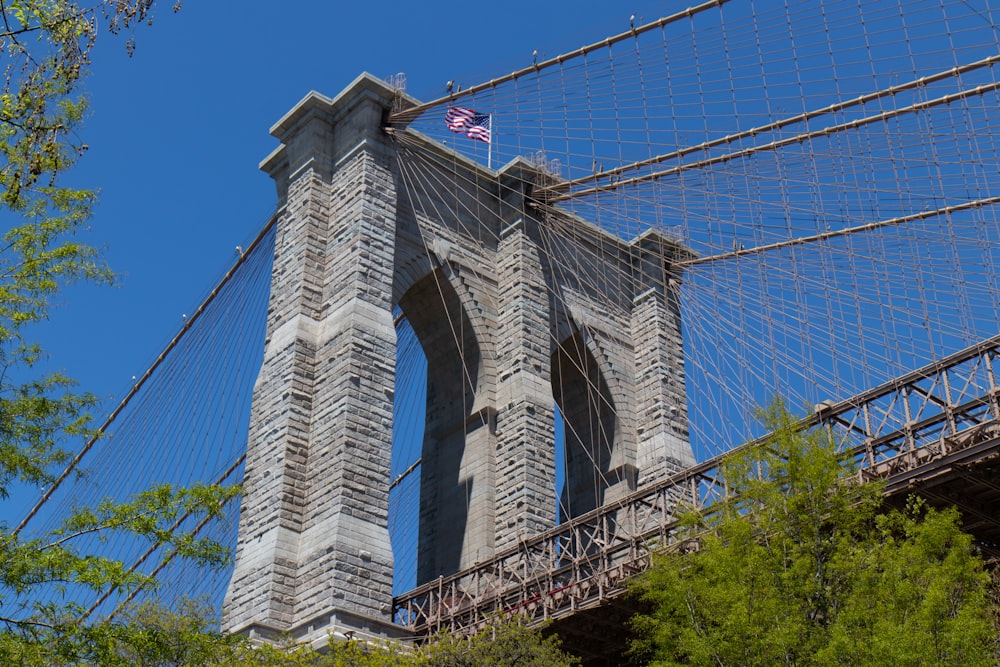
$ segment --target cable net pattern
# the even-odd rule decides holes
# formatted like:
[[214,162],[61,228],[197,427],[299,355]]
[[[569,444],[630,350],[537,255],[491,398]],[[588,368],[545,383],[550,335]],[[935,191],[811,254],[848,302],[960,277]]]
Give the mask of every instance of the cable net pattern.
[[[674,235],[696,256],[686,262],[681,290],[691,439],[698,459],[713,456],[756,435],[754,409],[780,395],[798,409],[846,398],[997,332],[998,165],[998,42],[994,8],[987,2],[763,3],[711,2],[648,30],[637,28],[609,46],[595,45],[583,55],[543,62],[511,79],[435,105],[412,119],[404,109],[397,117],[417,130],[482,161],[489,155],[494,166],[527,154],[560,179],[540,197],[627,240],[652,227]],[[449,102],[494,115],[491,147],[447,132],[443,117]],[[555,237],[568,231],[555,223],[547,229]]]
[[[144,376],[133,379],[133,386],[104,428],[102,436],[88,444],[80,463],[45,498],[21,532],[27,539],[56,529],[73,511],[97,507],[105,498],[122,502],[143,491],[162,484],[189,487],[198,484],[236,485],[242,480],[252,390],[262,359],[274,242],[274,226],[268,224],[198,309],[184,315],[182,328]],[[84,535],[72,542],[80,552],[98,554],[122,561],[126,567],[145,574],[155,574],[160,584],[155,589],[115,590],[99,596],[88,588],[65,586],[60,582],[32,589],[29,597],[7,601],[14,605],[27,605],[53,597],[77,603],[86,614],[101,617],[117,614],[130,603],[153,599],[170,608],[183,598],[199,599],[220,609],[231,571],[202,569],[177,556],[169,547],[114,533]],[[199,517],[180,515],[175,528],[234,547],[239,513],[238,502],[231,503],[221,519],[206,521]]]
[[[705,460],[761,434],[753,412],[777,395],[805,413],[822,402],[838,402],[998,333],[1000,288],[997,272],[1000,136],[997,11],[989,0],[783,3],[715,0],[572,52],[427,105],[400,108],[389,120],[398,142],[399,172],[416,208],[434,192],[455,192],[454,219],[483,212],[460,210],[479,185],[441,177],[443,164],[421,148],[429,137],[466,158],[495,167],[525,156],[550,178],[535,187],[547,263],[563,276],[591,277],[590,258],[564,252],[564,239],[579,232],[574,219],[589,221],[625,241],[655,229],[689,248],[677,293],[681,304],[689,437],[697,460]],[[50,526],[73,506],[91,504],[104,495],[124,497],[153,483],[239,480],[251,391],[260,361],[274,235],[265,236],[218,298],[168,356],[82,464],[85,474],[55,495],[29,527]],[[417,547],[414,527],[424,396],[405,389],[426,383],[426,368],[404,318],[399,328],[391,516],[400,566]],[[219,602],[229,573],[207,577],[191,568],[169,565],[159,597],[203,592]],[[492,142],[488,145],[449,131],[444,120],[449,104],[491,115]],[[142,559],[144,546],[124,542],[96,546],[142,568],[158,567],[164,555]],[[235,522],[210,528],[224,543],[235,544]],[[120,594],[93,607],[107,614],[123,601]],[[412,563],[397,572],[402,589],[414,578]],[[608,269],[600,280],[626,282]]]

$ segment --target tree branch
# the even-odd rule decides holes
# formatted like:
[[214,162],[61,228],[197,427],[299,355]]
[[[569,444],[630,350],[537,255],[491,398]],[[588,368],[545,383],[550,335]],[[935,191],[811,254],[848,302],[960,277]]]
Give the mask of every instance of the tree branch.
[[42,546],[37,550],[40,552],[53,548],[84,535],[107,530],[114,530],[122,527],[126,525],[131,521],[139,518],[151,516],[156,514],[158,510],[147,510],[142,512],[138,512],[127,517],[124,517],[115,522],[97,525],[66,535],[55,541]]
[[0,14],[2,14],[4,26],[9,33],[11,29],[9,25],[5,0],[0,0]]
[[82,9],[77,13],[54,20],[50,23],[42,23],[32,26],[24,26],[15,30],[10,27],[8,19],[5,0],[0,0],[0,13],[3,17],[3,22],[7,32],[0,33],[0,38],[5,37],[15,37],[21,34],[43,30],[51,30],[62,23],[79,19],[95,12],[100,5],[85,9]]
[[7,625],[18,626],[33,626],[42,627],[48,629],[54,629],[55,626],[51,624],[39,621],[25,620],[21,620],[0,616],[0,622],[6,623]]

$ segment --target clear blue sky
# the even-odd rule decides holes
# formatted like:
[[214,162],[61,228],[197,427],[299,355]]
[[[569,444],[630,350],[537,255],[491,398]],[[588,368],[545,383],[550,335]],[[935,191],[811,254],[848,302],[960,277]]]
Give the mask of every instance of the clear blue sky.
[[[235,259],[235,248],[255,236],[275,206],[274,184],[256,166],[277,144],[267,130],[311,89],[333,97],[363,70],[381,77],[405,71],[410,95],[427,100],[442,95],[449,78],[468,86],[530,65],[534,49],[540,61],[627,29],[633,12],[639,24],[683,10],[698,0],[637,0],[637,4],[591,0],[510,0],[494,3],[415,2],[379,3],[302,2],[291,4],[189,0],[178,15],[163,3],[152,27],[138,29],[136,56],[127,58],[123,39],[101,33],[87,87],[92,109],[80,136],[91,147],[70,177],[75,184],[102,190],[89,241],[103,247],[120,284],[117,288],[73,287],[40,335],[55,365],[113,405],[146,368]],[[878,262],[857,273],[856,261],[885,253],[883,236],[874,237],[871,251],[845,246],[845,274],[827,273],[824,255],[802,264],[816,288],[810,292],[797,270],[771,271],[768,263],[743,287],[741,274],[703,272],[703,299],[686,302],[691,324],[708,323],[686,331],[686,353],[705,352],[687,365],[690,390],[699,371],[711,381],[751,377],[766,391],[803,385],[810,398],[844,397],[924,363],[926,321],[920,308],[901,308],[904,325],[882,312],[882,302],[916,303],[906,285],[927,285],[925,300],[934,305],[935,326],[962,343],[980,333],[966,322],[994,331],[996,300],[986,286],[965,299],[986,316],[955,317],[953,290],[977,279],[975,265],[994,261],[974,236],[964,239],[968,275],[925,260],[946,245],[900,237],[896,267],[916,267],[926,275],[895,280]],[[697,41],[705,60],[683,58],[696,48],[683,40],[670,68],[688,108],[674,104],[669,115],[680,118],[681,144],[738,125],[743,129],[790,113],[858,95],[995,53],[996,34],[989,2],[917,3],[908,0],[899,7],[915,7],[901,36],[893,3],[864,3],[873,34],[855,31],[857,7],[825,4],[820,14],[833,13],[840,27],[827,34],[806,31],[820,19],[805,10],[796,52],[785,15],[798,8],[777,2],[728,3],[726,32],[708,21]],[[941,107],[934,135],[921,131],[919,116],[887,132],[884,151],[815,148],[828,182],[765,180],[721,171],[719,185],[690,189],[680,211],[665,205],[665,215],[704,222],[708,248],[727,250],[736,233],[746,234],[747,245],[825,229],[825,206],[851,225],[869,221],[868,208],[885,207],[882,219],[941,205],[970,188],[980,172],[969,171],[970,145],[950,108]],[[975,156],[984,183],[992,183],[996,149],[985,139]],[[982,117],[983,139],[994,135],[995,102],[985,97],[967,120]],[[772,364],[760,360],[776,325],[800,346],[785,343]],[[741,35],[751,13],[769,21],[763,46],[753,44],[757,29]],[[787,198],[801,196],[801,228],[786,228]],[[861,341],[857,327],[864,329],[865,354],[839,354],[842,341]],[[944,181],[929,167],[940,160],[963,168]],[[700,98],[702,81],[724,104],[709,107]],[[769,306],[749,329],[746,310],[766,302]],[[778,313],[769,307],[779,288],[791,308]],[[747,57],[728,60],[728,47],[748,44]],[[992,68],[966,77],[969,86],[992,78]],[[889,169],[902,150],[914,169]],[[833,359],[844,365],[829,383],[825,374]],[[733,198],[715,198],[715,188],[735,187]],[[738,194],[750,182],[769,191]],[[831,328],[836,309],[852,314]],[[826,55],[827,46],[839,52],[835,69]],[[734,68],[741,70],[739,88],[730,80]],[[951,79],[930,95],[952,91]],[[809,299],[809,319],[796,312]],[[932,146],[911,139],[939,136]],[[841,192],[853,209],[839,210]],[[966,17],[943,23],[943,13]],[[759,211],[756,199],[773,198]],[[719,303],[730,309],[720,318]]]
[[535,48],[542,59],[627,29],[629,14],[651,19],[690,5],[678,0],[636,6],[595,0],[509,0],[497,3],[409,2],[371,3],[303,2],[285,5],[248,0],[237,3],[190,0],[177,15],[163,2],[152,27],[137,30],[137,53],[128,59],[123,39],[101,33],[87,84],[91,112],[80,134],[90,148],[71,177],[73,184],[101,190],[88,241],[106,249],[106,257],[121,279],[115,288],[75,287],[65,293],[40,337],[52,355],[52,363],[107,400],[108,411],[181,326],[183,313],[192,312],[235,258],[235,248],[253,238],[275,205],[274,186],[256,165],[277,145],[268,128],[312,88],[332,97],[364,70],[381,77],[401,71],[408,75],[408,93],[424,100],[441,95],[448,79],[471,85],[528,65]]

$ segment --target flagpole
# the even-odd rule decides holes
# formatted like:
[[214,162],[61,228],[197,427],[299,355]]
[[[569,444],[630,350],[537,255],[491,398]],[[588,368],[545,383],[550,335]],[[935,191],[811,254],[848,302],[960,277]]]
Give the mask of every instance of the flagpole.
[[492,170],[492,147],[494,132],[493,114],[491,113],[489,116],[490,130],[490,140],[488,144],[488,168]]

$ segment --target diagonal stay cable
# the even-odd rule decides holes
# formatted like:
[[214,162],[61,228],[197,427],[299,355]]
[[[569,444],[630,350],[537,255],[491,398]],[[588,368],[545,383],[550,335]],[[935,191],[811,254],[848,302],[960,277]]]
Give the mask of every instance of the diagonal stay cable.
[[275,212],[254,239],[193,314],[187,320],[184,325],[141,377],[133,384],[132,388],[81,449],[21,521],[11,534],[16,537],[36,515],[53,494],[76,469],[80,463],[119,415],[136,395],[203,313],[244,264],[249,256],[258,248],[283,211],[283,207]]
[[773,243],[680,262],[679,266],[686,268],[697,265],[763,253],[768,251],[811,243],[897,225],[967,210],[984,207],[1000,203],[1000,195],[939,208],[842,229],[819,233],[811,236],[799,237]]
[[955,67],[847,100],[785,118],[766,124],[683,148],[647,159],[607,170],[597,172],[574,180],[557,183],[549,187],[549,191],[560,194],[553,201],[577,195],[566,192],[576,186],[599,181],[604,178],[616,179],[626,172],[684,157],[690,154],[781,129],[788,126],[803,123],[815,118],[845,110],[852,107],[864,105],[909,90],[923,87],[942,80],[953,78],[980,68],[991,66],[1000,62],[1000,53],[965,65]]
[[612,46],[622,41],[692,16],[706,10],[723,5],[730,0],[710,0],[668,16],[582,47],[574,51],[556,56],[540,63],[536,63],[511,73],[428,102],[417,105],[393,114],[389,118],[390,123],[407,124],[415,120],[426,111],[444,104],[449,104],[457,100],[520,78],[557,65],[561,65],[568,60],[586,55],[598,49]]
[[[217,486],[225,483],[228,478],[242,465],[246,458],[245,451],[212,483]],[[157,541],[148,548],[133,564],[128,571],[130,573],[134,572],[151,556],[162,546],[162,542]],[[88,617],[115,592],[116,588],[109,588],[89,608],[83,618]],[[122,601],[118,604],[113,612],[109,616],[110,620],[142,590],[142,586],[138,586]],[[194,514],[192,509],[179,516],[167,531],[173,534],[187,520]],[[149,575],[155,578],[169,563],[177,553],[176,547],[161,562]],[[191,531],[191,536],[196,536],[214,518],[210,515],[203,518]]]
[[689,171],[726,163],[762,152],[773,151],[788,146],[858,128],[875,123],[882,122],[910,113],[917,113],[937,106],[948,105],[959,100],[985,94],[1000,89],[1000,82],[994,82],[969,89],[902,107],[813,131],[800,133],[790,137],[661,170],[576,191],[548,197],[550,203],[612,191],[628,186],[655,181]]

